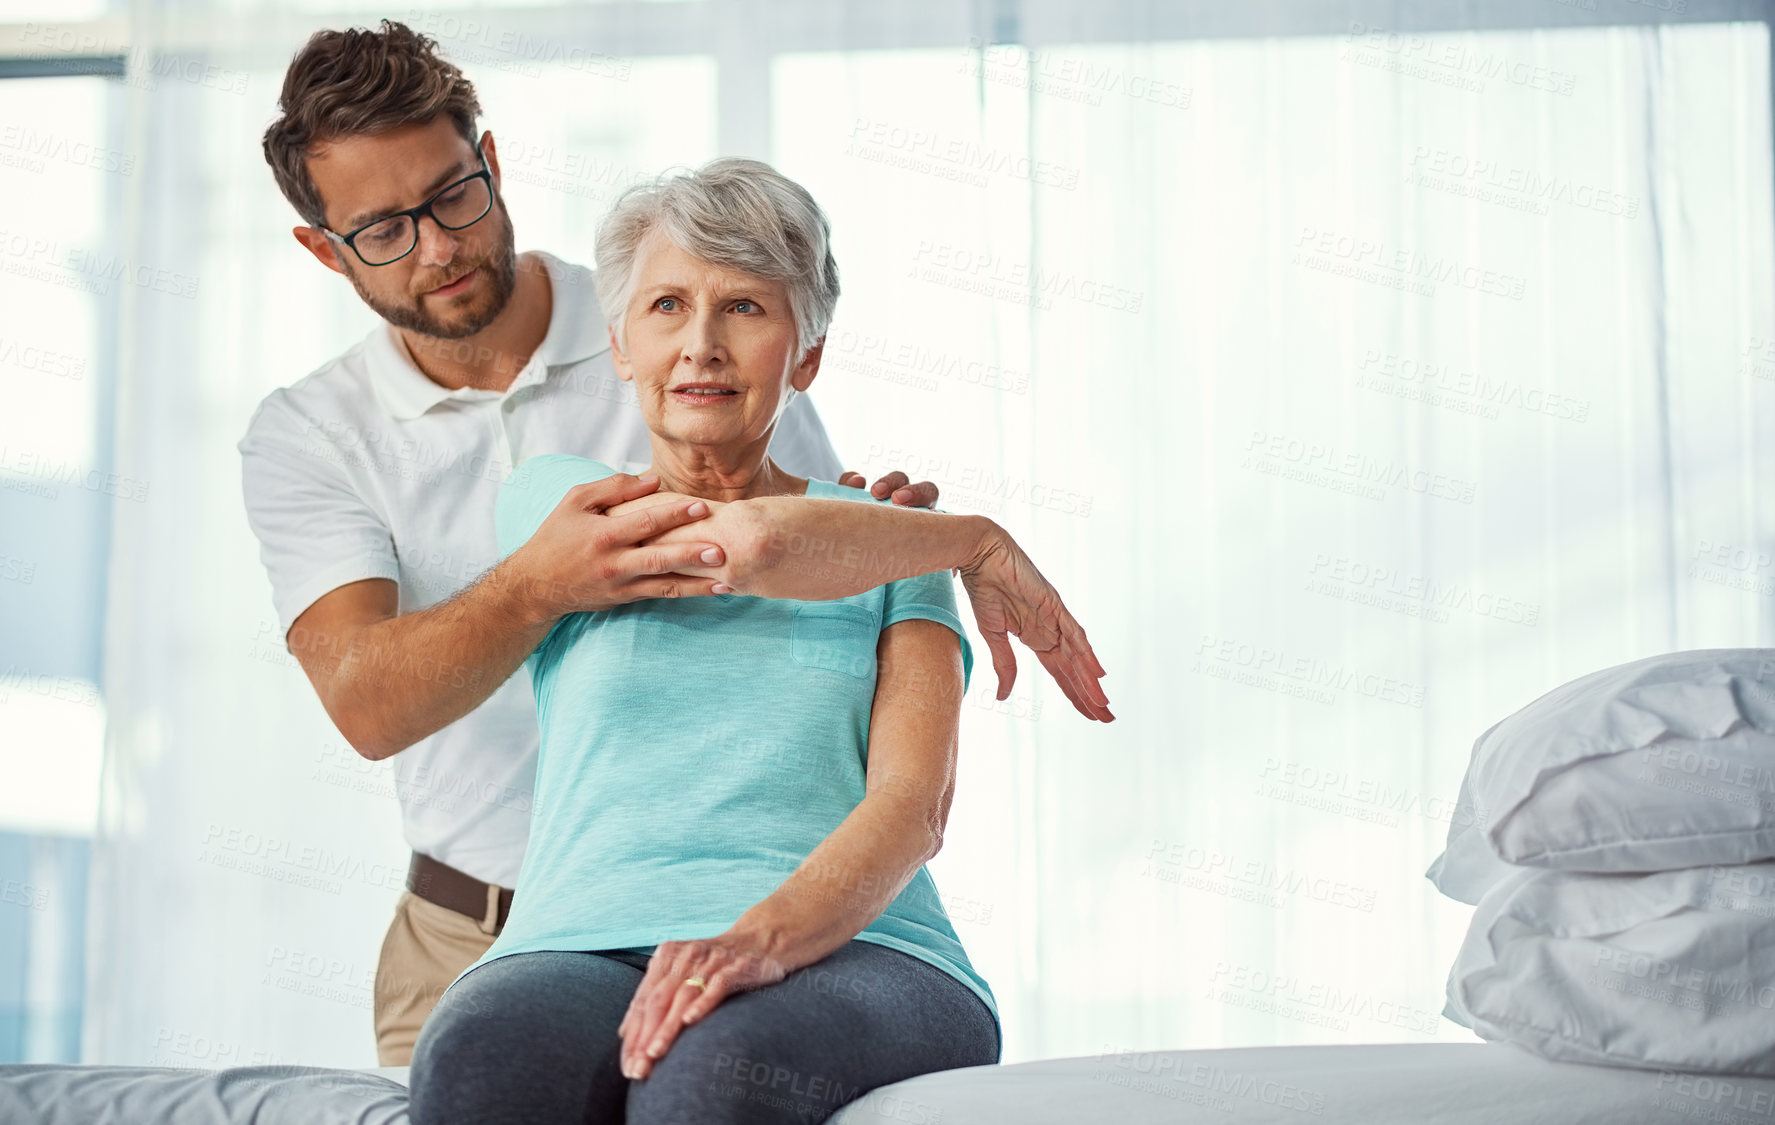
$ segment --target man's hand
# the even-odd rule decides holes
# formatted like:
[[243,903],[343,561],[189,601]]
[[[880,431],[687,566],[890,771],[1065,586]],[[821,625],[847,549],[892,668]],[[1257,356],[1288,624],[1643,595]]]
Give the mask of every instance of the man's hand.
[[1016,662],[1006,634],[1015,635],[1032,650],[1079,712],[1092,720],[1110,722],[1114,719],[1098,680],[1106,673],[1095,656],[1083,630],[1052,587],[1010,535],[993,523],[976,556],[959,570],[978,625],[990,651],[999,686],[997,700],[1008,698],[1016,675]]
[[710,595],[718,580],[681,573],[681,568],[718,566],[726,560],[721,546],[711,542],[645,543],[659,533],[704,519],[711,513],[708,503],[692,498],[609,516],[605,510],[656,491],[659,479],[618,474],[571,488],[532,537],[507,560],[515,565],[512,581],[520,583],[524,599],[539,619],[551,619],[573,612],[596,611],[648,598]]
[[[877,480],[870,488],[870,493],[878,499],[892,496],[892,502],[903,506],[933,508],[939,496],[938,485],[928,481],[910,484],[908,476],[904,472],[894,471]],[[862,474],[854,471],[846,471],[840,477],[838,483],[846,487],[863,488],[866,481]]]

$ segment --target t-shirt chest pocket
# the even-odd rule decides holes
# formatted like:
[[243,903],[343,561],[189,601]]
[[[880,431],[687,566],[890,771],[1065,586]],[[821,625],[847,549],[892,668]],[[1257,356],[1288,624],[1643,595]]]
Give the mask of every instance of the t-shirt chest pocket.
[[873,679],[876,671],[875,653],[880,631],[876,613],[862,606],[843,602],[817,602],[798,607],[793,617],[791,633],[791,654],[796,663],[861,679]]

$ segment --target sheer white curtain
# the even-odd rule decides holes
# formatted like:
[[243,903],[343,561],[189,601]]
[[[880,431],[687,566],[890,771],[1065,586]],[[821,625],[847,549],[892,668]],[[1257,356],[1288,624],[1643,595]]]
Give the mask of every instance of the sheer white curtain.
[[[1775,372],[1767,33],[1753,25],[1272,39],[1129,45],[952,46],[779,53],[768,69],[766,123],[720,125],[737,107],[704,45],[603,73],[496,66],[456,42],[502,146],[519,241],[582,259],[612,183],[716,154],[719,136],[768,135],[770,157],[831,211],[845,290],[814,396],[845,460],[869,473],[899,467],[942,484],[945,508],[989,512],[1022,540],[1091,630],[1119,720],[1101,728],[1077,718],[1027,655],[1014,698],[995,705],[983,651],[964,725],[962,774],[945,851],[932,866],[960,935],[1002,1002],[1007,1061],[1118,1048],[1465,1037],[1438,1019],[1442,980],[1467,917],[1420,878],[1441,843],[1471,739],[1499,716],[1571,675],[1661,649],[1767,643],[1772,514],[1761,496]],[[129,240],[140,258],[201,278],[189,308],[125,310],[117,469],[153,482],[150,500],[117,511],[104,686],[111,720],[94,882],[86,1059],[197,1065],[263,1060],[369,1066],[369,980],[405,858],[385,768],[355,761],[275,635],[265,584],[240,507],[234,444],[258,398],[350,345],[370,324],[356,297],[302,257],[257,148],[282,59],[255,47],[244,94],[169,82],[136,98],[135,143],[155,155],[140,177]]]

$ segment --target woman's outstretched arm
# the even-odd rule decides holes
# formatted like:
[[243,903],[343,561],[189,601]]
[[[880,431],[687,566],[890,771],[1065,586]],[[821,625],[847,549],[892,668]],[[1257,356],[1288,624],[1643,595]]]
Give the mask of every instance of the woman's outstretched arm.
[[[661,943],[620,1027],[623,1072],[642,1078],[680,1031],[734,993],[772,984],[842,947],[879,916],[941,846],[954,788],[958,729],[964,678],[956,633],[938,622],[914,617],[883,629],[877,647],[877,679],[870,720],[865,797],[772,894],[746,912],[727,932],[706,940]],[[703,990],[683,983],[694,976],[707,982]]]
[[[821,601],[849,597],[888,582],[958,568],[979,628],[991,654],[1001,700],[1008,698],[1016,677],[1016,659],[1007,637],[1015,636],[1032,650],[1080,713],[1098,722],[1114,720],[1098,680],[1105,675],[1083,630],[1054,589],[1010,535],[987,517],[836,499],[777,496],[728,502],[706,501],[713,514],[692,525],[660,532],[645,543],[664,546],[687,542],[714,542],[726,557],[716,566],[679,566],[679,573],[715,579],[733,591],[752,596]],[[690,498],[680,493],[656,492],[608,509],[612,515]]]
[[[998,527],[985,517],[828,498],[775,496],[726,502],[706,499],[712,515],[694,526],[699,537],[686,536],[678,527],[663,531],[646,542],[659,545],[713,541],[722,547],[726,558],[720,565],[679,567],[679,573],[716,579],[740,593],[759,597],[829,600],[852,596],[889,582],[967,565],[986,551]],[[662,490],[608,509],[611,516],[696,498]]]

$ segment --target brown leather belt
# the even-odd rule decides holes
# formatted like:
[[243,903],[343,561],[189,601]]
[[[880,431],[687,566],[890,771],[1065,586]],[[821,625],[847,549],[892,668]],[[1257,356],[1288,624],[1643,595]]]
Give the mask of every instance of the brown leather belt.
[[474,919],[484,933],[498,935],[508,918],[514,890],[486,883],[428,856],[414,851],[405,884],[414,894],[431,902]]

